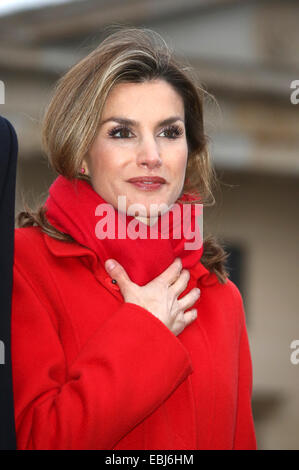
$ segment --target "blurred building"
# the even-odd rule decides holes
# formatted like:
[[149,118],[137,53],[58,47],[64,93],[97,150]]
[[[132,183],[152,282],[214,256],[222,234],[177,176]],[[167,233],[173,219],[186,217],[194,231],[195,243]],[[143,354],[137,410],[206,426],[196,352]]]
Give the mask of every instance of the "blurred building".
[[16,129],[19,140],[16,213],[22,208],[22,197],[35,206],[43,200],[54,176],[41,150],[40,123],[55,82],[67,69],[97,46],[107,33],[107,25],[126,24],[130,26],[145,26],[158,31],[177,53],[194,65],[200,82],[217,100],[219,107],[211,100],[206,104],[206,131],[211,139],[211,151],[221,183],[221,193],[216,194],[217,206],[205,210],[206,230],[217,235],[226,245],[230,253],[231,278],[239,287],[243,295],[253,362],[253,408],[259,449],[299,449],[299,366],[291,363],[291,342],[299,337],[297,289],[298,230],[299,128],[299,106],[291,102],[291,82],[299,79],[299,4],[297,0],[247,1],[211,0],[97,0],[78,1],[16,13],[0,18],[0,79],[5,85],[5,104],[0,105],[0,113],[11,121]]

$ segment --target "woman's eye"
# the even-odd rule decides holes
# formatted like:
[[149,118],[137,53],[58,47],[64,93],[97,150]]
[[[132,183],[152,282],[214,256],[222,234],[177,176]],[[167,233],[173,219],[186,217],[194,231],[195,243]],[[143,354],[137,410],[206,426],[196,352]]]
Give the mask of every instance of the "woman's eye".
[[[109,136],[113,137],[114,138],[130,138],[130,134],[131,132],[129,128],[125,127],[121,126],[123,127],[117,127],[112,129],[108,131]],[[177,138],[181,135],[183,134],[183,130],[178,126],[176,126],[172,125],[164,129],[164,130],[161,132],[166,134],[166,138],[172,139],[176,139]]]
[[166,136],[167,138],[174,139],[178,138],[179,136],[183,134],[183,130],[180,127],[176,126],[171,126],[166,128],[161,132],[166,132],[167,135]]
[[129,128],[125,127],[117,127],[112,129],[108,132],[109,136],[117,138],[123,138],[119,136],[116,135],[120,133],[121,133],[123,137],[124,138],[128,138],[128,136],[127,134],[131,132]]

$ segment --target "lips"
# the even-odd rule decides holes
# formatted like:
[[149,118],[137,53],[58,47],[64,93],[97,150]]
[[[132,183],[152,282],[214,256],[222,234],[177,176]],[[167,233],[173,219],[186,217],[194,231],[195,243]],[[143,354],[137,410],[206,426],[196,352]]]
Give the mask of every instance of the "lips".
[[164,178],[156,176],[152,176],[154,177],[137,177],[129,179],[128,181],[132,183],[153,184],[162,184],[166,183],[166,180]]
[[136,189],[144,191],[155,191],[161,189],[162,187],[166,182],[164,178],[156,176],[148,177],[143,176],[145,177],[137,177],[129,179],[128,182],[134,185]]

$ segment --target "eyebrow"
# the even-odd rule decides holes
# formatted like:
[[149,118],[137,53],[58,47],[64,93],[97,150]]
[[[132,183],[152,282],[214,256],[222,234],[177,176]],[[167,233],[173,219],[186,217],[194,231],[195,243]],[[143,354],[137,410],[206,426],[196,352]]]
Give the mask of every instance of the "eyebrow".
[[[134,120],[120,117],[112,116],[100,122],[100,127],[104,125],[106,123],[110,121],[114,121],[123,124],[127,125],[138,126],[138,122]],[[179,120],[183,122],[184,124],[184,120],[179,116],[173,116],[161,121],[156,124],[159,126],[168,125]]]

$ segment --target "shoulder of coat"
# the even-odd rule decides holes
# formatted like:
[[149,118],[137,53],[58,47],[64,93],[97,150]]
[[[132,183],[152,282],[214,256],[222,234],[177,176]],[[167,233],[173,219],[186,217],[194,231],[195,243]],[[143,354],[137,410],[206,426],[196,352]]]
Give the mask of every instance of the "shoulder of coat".
[[47,249],[45,244],[43,235],[42,230],[38,227],[26,227],[16,228],[14,232],[14,259],[16,263],[24,261],[28,263],[32,262],[36,259],[42,255],[43,250],[46,254]]

